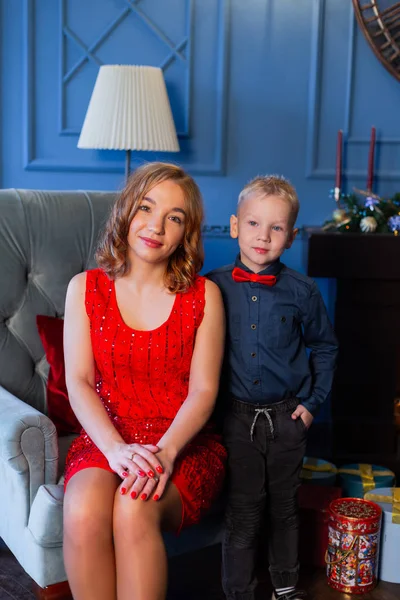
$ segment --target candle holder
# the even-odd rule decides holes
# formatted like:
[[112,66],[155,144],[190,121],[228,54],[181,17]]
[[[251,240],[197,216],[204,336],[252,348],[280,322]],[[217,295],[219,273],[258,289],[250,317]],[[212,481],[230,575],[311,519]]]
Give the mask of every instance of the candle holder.
[[335,200],[336,206],[331,218],[323,224],[322,229],[326,231],[371,233],[390,233],[396,236],[400,235],[400,193],[395,194],[392,198],[384,199],[373,193],[374,167],[376,136],[376,128],[372,126],[371,131],[368,160],[367,183],[366,190],[354,188],[353,194],[343,194],[341,190],[342,176],[342,163],[343,131],[339,129],[337,137],[335,180],[335,187],[331,190],[330,197]]

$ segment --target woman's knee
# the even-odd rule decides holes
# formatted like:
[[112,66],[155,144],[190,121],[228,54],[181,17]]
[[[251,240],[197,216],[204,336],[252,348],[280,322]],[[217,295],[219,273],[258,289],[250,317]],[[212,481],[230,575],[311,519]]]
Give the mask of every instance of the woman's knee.
[[168,487],[162,499],[159,501],[137,499],[133,499],[128,495],[123,497],[117,490],[114,500],[114,512],[113,521],[114,541],[124,543],[128,538],[130,544],[140,543],[146,536],[158,535],[163,531],[176,531],[180,526],[182,519],[182,503],[180,493],[172,482]]
[[64,509],[64,539],[68,540],[72,540],[77,544],[81,544],[86,542],[95,543],[108,540],[112,538],[112,511],[108,512],[102,509],[98,510],[91,502],[82,502],[73,507],[69,506]]
[[82,476],[82,481],[73,478],[69,484],[66,492],[64,504],[64,540],[73,540],[76,544],[88,542],[92,543],[95,539],[97,544],[103,540],[108,541],[112,538],[112,522],[114,490],[106,478],[103,486],[101,478],[97,482],[91,481],[90,476],[86,482]]
[[130,545],[142,542],[145,537],[161,531],[161,512],[157,503],[149,501],[144,501],[139,498],[134,500],[129,497],[122,497],[116,493],[114,505],[113,525],[114,538],[117,544],[119,541],[123,542],[129,540]]

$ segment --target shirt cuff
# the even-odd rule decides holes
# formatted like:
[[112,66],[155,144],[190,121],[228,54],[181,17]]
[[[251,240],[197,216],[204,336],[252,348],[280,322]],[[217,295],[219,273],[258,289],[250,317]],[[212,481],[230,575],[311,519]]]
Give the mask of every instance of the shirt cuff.
[[317,398],[311,396],[311,397],[305,400],[301,401],[301,404],[315,417],[318,413],[321,406],[321,402],[316,399]]

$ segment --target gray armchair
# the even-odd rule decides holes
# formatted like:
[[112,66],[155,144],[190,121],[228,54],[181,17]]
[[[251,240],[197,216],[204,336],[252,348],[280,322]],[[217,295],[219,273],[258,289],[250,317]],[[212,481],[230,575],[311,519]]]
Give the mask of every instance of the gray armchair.
[[36,326],[36,314],[63,316],[67,284],[73,275],[93,266],[94,247],[99,229],[107,216],[114,198],[112,193],[88,192],[55,192],[20,190],[1,190],[0,196],[0,536],[27,572],[41,589],[66,580],[62,556],[62,523],[63,485],[58,483],[63,470],[65,457],[72,437],[61,438],[60,444],[54,425],[46,415],[46,383],[48,368]]
[[[26,571],[37,584],[37,595],[42,598],[68,598],[68,589],[62,555],[62,526],[63,486],[60,482],[66,455],[73,436],[58,439],[55,427],[46,414],[46,386],[48,367],[36,326],[36,315],[63,316],[66,291],[69,280],[76,274],[94,266],[93,256],[98,233],[108,214],[115,197],[113,193],[91,192],[64,192],[21,190],[0,190],[0,536]],[[199,525],[186,531],[177,540],[174,536],[167,537],[167,547],[170,555],[214,543],[219,539],[219,516],[207,518]]]

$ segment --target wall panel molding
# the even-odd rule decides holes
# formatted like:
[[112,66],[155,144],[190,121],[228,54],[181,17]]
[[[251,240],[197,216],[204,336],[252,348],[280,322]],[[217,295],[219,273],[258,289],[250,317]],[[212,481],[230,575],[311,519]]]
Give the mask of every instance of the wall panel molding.
[[[317,150],[321,124],[321,102],[322,68],[324,45],[324,32],[327,0],[314,0],[311,45],[310,81],[308,104],[308,120],[306,152],[306,177],[310,179],[335,179],[335,168],[318,168],[318,161]],[[357,145],[368,146],[371,140],[367,137],[352,136],[352,122],[354,95],[354,85],[356,29],[357,25],[352,4],[349,1],[349,31],[348,46],[349,50],[346,69],[346,77],[344,97],[344,117],[343,121],[344,143],[347,146]],[[375,174],[382,180],[400,180],[400,170],[386,170],[378,169]],[[351,168],[343,169],[343,175],[348,178],[365,178],[368,170]],[[400,137],[377,137],[377,145],[400,145]],[[332,145],[335,146],[336,140],[332,140]]]
[[[105,63],[95,54],[101,47],[118,29],[121,24],[131,15],[136,15],[158,39],[162,41],[166,47],[166,56],[158,66],[164,71],[177,59],[187,64],[186,72],[184,129],[177,131],[178,138],[182,139],[189,137],[191,77],[192,73],[191,64],[192,42],[194,30],[193,16],[194,12],[194,0],[186,0],[186,9],[187,15],[185,36],[176,44],[141,10],[137,0],[125,0],[125,7],[107,26],[95,40],[88,46],[84,43],[68,24],[67,17],[67,0],[59,0],[59,7],[60,21],[59,28],[60,38],[59,43],[60,47],[59,114],[60,123],[59,127],[60,135],[71,135],[76,137],[80,136],[80,129],[66,127],[66,87],[80,69],[90,60],[100,67]],[[68,41],[78,46],[82,50],[82,55],[70,69],[66,70],[65,64],[66,56],[66,45]],[[187,48],[187,54],[182,54]]]
[[34,162],[33,142],[35,134],[34,127],[34,112],[35,108],[34,91],[34,65],[33,48],[34,28],[33,24],[34,4],[34,0],[24,0],[23,11],[23,36],[24,50],[23,54],[25,58],[23,69],[23,83],[24,87],[23,100],[23,157],[25,168],[28,169]]
[[[193,128],[191,124],[194,118],[201,119],[200,115],[193,115],[192,97],[195,92],[193,81],[193,71],[196,67],[196,58],[203,58],[193,56],[192,41],[195,24],[195,3],[202,0],[187,0],[186,34],[175,46],[156,24],[140,10],[138,0],[125,0],[126,6],[89,47],[68,26],[66,19],[66,0],[59,0],[59,26],[60,36],[59,79],[57,97],[52,100],[57,102],[58,120],[55,131],[59,142],[54,152],[60,156],[55,158],[36,155],[36,139],[40,134],[36,127],[36,88],[35,65],[38,42],[35,29],[35,9],[37,0],[23,0],[24,58],[23,91],[24,132],[23,153],[24,168],[28,171],[47,171],[99,173],[124,173],[124,158],[121,151],[120,160],[93,160],[89,162],[81,160],[80,149],[72,160],[66,151],[62,140],[79,136],[80,130],[66,127],[66,114],[67,110],[65,88],[67,84],[85,62],[91,61],[100,66],[103,61],[96,56],[96,52],[105,41],[132,12],[136,13],[152,32],[165,42],[167,50],[165,58],[159,66],[165,70],[176,60],[185,60],[187,64],[187,76],[185,84],[185,102],[184,127],[178,133],[183,151],[171,159],[178,161],[193,174],[218,176],[225,174],[226,152],[227,100],[228,96],[227,76],[229,57],[230,0],[216,0],[217,23],[216,28],[216,39],[217,53],[213,62],[215,66],[211,88],[215,91],[215,123],[210,124],[210,138],[207,142],[209,148],[201,150],[203,154],[210,157],[210,161],[191,161],[191,147],[196,147],[197,140],[192,134]],[[65,38],[72,39],[82,50],[82,57],[67,71],[65,67]],[[152,153],[137,153],[139,159],[151,160]],[[191,144],[185,146],[185,139]]]

